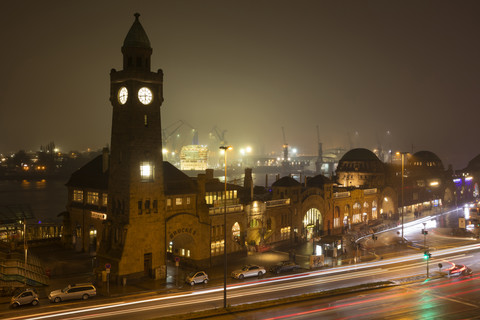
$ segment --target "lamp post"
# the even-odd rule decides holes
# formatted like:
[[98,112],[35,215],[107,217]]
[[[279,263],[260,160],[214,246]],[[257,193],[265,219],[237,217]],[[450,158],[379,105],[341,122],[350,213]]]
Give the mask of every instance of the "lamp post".
[[27,285],[27,252],[28,248],[27,243],[27,222],[25,217],[24,222],[24,235],[23,233],[24,239],[24,261],[25,259],[24,266],[24,281],[25,288]]
[[401,155],[401,206],[402,212],[401,219],[402,225],[401,230],[402,244],[404,244],[404,170],[405,166],[404,161],[406,152],[401,152],[397,152],[397,156],[400,153]]
[[227,205],[227,151],[233,149],[232,146],[220,146],[220,147],[224,152],[224,168],[225,172],[224,179],[224,188],[225,186],[224,195],[224,308],[228,307],[227,306],[227,291],[226,287],[227,275],[227,221],[226,217]]

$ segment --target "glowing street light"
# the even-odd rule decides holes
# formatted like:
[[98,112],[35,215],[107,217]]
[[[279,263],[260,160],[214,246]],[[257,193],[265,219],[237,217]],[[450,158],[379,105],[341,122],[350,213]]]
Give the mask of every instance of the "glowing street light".
[[398,155],[401,154],[401,195],[402,215],[402,225],[401,232],[402,240],[402,244],[404,244],[404,175],[405,171],[404,170],[405,166],[404,161],[405,155],[409,153],[407,152],[399,152],[395,153]]
[[227,152],[228,150],[232,150],[234,148],[231,146],[220,146],[220,149],[222,149],[224,154],[224,165],[225,169],[224,184],[225,188],[224,199],[224,307],[226,310],[227,304],[227,292],[226,288],[227,274],[227,222],[226,218],[227,204]]

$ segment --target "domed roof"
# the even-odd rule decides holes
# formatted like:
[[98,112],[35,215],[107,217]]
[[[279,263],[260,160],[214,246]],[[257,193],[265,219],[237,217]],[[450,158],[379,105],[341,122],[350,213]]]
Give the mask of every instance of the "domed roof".
[[344,154],[344,156],[340,159],[340,163],[342,161],[372,161],[372,160],[376,161],[380,161],[376,155],[371,151],[367,149],[361,148],[357,148],[351,150]]
[[476,171],[480,170],[480,154],[479,154],[471,160],[469,162],[466,169],[468,170],[472,170]]
[[272,187],[298,187],[302,185],[298,182],[298,181],[293,178],[289,176],[286,176],[281,178],[272,184]]
[[307,187],[323,187],[325,184],[332,183],[331,180],[323,175],[318,175],[311,178],[307,179]]
[[353,149],[347,152],[340,160],[337,167],[337,172],[353,172],[351,171],[374,173],[384,173],[385,168],[383,163],[371,150],[360,148],[356,148],[358,149]]
[[135,20],[128,33],[124,41],[123,46],[126,47],[149,48],[151,48],[149,39],[139,20],[140,13],[134,13]]
[[[439,157],[435,154],[433,152],[427,151],[421,151],[414,153],[410,160],[411,163],[421,162],[422,166],[431,167],[435,167],[443,170],[443,164]],[[434,165],[433,166],[430,164],[434,163]]]

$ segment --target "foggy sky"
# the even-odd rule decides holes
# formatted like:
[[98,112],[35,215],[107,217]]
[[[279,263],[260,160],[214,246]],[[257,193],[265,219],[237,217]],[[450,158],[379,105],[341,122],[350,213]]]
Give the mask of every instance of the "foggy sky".
[[180,119],[199,131],[199,144],[210,144],[208,134],[214,126],[226,131],[226,140],[236,148],[251,145],[255,154],[263,152],[281,152],[284,126],[287,143],[303,154],[317,154],[317,124],[324,149],[339,147],[389,148],[395,151],[429,150],[437,154],[446,166],[450,164],[461,170],[480,150],[478,130],[480,91],[479,1],[302,1],[262,0],[120,1],[1,1],[0,37],[3,43],[0,52],[0,153],[21,150],[35,150],[53,140],[62,151],[102,148],[110,143],[111,118],[112,108],[109,101],[110,69],[122,70],[121,46],[137,12],[153,46],[152,71],[164,69],[164,101],[162,108],[162,126],[167,129]]

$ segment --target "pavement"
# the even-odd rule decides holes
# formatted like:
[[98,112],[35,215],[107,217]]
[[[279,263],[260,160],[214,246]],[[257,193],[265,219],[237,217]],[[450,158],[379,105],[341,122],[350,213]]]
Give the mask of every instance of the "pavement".
[[[41,288],[37,288],[40,298],[46,298],[50,291],[63,288],[69,284],[88,282],[94,283],[97,288],[97,295],[107,297],[117,297],[125,295],[141,294],[150,292],[165,293],[192,290],[192,287],[184,282],[185,277],[192,269],[177,268],[172,261],[167,264],[167,277],[166,281],[147,278],[135,279],[129,279],[126,284],[106,283],[97,278],[93,271],[95,264],[95,257],[87,253],[77,252],[63,248],[60,244],[47,246],[29,248],[29,252],[40,259],[50,277],[49,285]],[[339,265],[352,264],[357,262],[378,259],[392,255],[398,255],[415,252],[416,248],[400,243],[398,233],[390,232],[375,233],[381,236],[382,241],[377,241],[372,244],[366,231],[361,229],[359,230],[350,230],[352,237],[357,238],[361,237],[363,232],[365,236],[361,249],[357,250],[354,240],[347,244],[347,254],[338,259],[329,258],[325,260],[325,265],[321,268],[329,268]],[[313,243],[310,241],[302,244],[278,246],[267,252],[247,252],[244,256],[228,258],[227,267],[227,284],[242,282],[230,277],[230,273],[246,264],[255,264],[263,266],[267,269],[280,261],[289,260],[292,250],[294,250],[296,263],[303,267],[297,272],[303,272],[310,269],[310,256],[313,250]],[[204,269],[210,277],[209,286],[223,284],[224,274],[224,264]],[[11,297],[0,297],[0,303],[8,303]],[[414,220],[413,214],[404,216],[406,222]],[[202,284],[196,286],[206,286]]]

